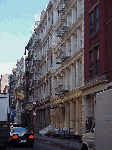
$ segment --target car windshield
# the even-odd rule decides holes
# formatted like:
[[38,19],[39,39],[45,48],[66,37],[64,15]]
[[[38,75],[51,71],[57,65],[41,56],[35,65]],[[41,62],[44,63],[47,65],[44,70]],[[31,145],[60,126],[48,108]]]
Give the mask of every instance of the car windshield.
[[24,128],[18,127],[19,128],[14,127],[14,132],[20,133],[24,133],[28,131]]

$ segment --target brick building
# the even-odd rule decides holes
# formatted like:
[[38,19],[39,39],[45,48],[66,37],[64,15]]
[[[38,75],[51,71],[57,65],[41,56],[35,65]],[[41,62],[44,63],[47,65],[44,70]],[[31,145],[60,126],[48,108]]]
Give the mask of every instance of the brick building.
[[[83,89],[84,91],[84,120],[88,119],[91,123],[92,125],[93,120],[95,117],[95,107],[96,103],[95,98],[95,94],[106,89],[111,88],[112,84],[112,40],[112,1],[110,0],[85,0],[84,3],[84,9],[85,7],[84,16],[84,66],[84,83],[85,85]],[[88,130],[90,130],[91,126],[89,128],[84,122],[84,133]]]

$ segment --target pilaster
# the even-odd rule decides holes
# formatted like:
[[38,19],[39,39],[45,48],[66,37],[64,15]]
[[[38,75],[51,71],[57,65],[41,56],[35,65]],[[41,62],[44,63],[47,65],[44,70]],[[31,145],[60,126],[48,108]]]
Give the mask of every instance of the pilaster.
[[75,19],[76,13],[75,7],[72,7],[72,24],[75,22],[76,18]]
[[77,18],[80,16],[81,12],[81,5],[82,3],[81,2],[83,1],[79,0],[77,2]]
[[70,110],[69,103],[67,101],[65,104],[65,123],[64,127],[70,128],[69,127],[69,122],[70,114]]
[[67,79],[68,81],[67,74],[67,70],[66,68],[65,77],[65,88],[67,88]]
[[77,28],[77,50],[81,49],[80,48],[80,28]]
[[72,132],[74,132],[74,113],[75,115],[74,108],[75,106],[74,101],[70,101],[70,127]]
[[59,108],[60,116],[60,128],[63,128],[63,118],[62,107]]
[[84,124],[85,126],[84,121],[84,99],[85,101],[83,94],[81,97],[81,135],[83,135],[84,131]]
[[78,80],[79,82],[78,78],[79,74],[78,69],[78,59],[76,62],[76,86],[77,88],[79,83]]
[[78,135],[79,122],[79,112],[78,114],[79,110],[78,107],[79,109],[78,102],[78,98],[76,98],[76,118],[75,122],[76,126],[75,131],[76,129],[75,134]]
[[74,54],[75,50],[75,37],[72,33],[71,40],[71,56]]

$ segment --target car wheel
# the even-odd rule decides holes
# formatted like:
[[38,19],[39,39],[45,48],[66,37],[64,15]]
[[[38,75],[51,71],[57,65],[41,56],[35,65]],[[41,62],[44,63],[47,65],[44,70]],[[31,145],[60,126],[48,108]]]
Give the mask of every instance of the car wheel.
[[83,144],[81,150],[88,150],[88,148],[86,144]]

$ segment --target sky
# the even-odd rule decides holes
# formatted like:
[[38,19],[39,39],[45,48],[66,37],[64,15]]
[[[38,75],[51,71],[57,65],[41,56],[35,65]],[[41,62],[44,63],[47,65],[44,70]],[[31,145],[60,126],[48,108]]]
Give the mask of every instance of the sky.
[[32,34],[32,26],[34,23],[35,15],[37,14],[41,14],[42,9],[46,9],[46,7],[50,0],[0,0],[0,43],[0,77],[2,73],[3,74],[11,74],[12,72],[12,70],[15,66],[17,62],[17,59],[21,59],[22,55],[24,55],[25,48]]

